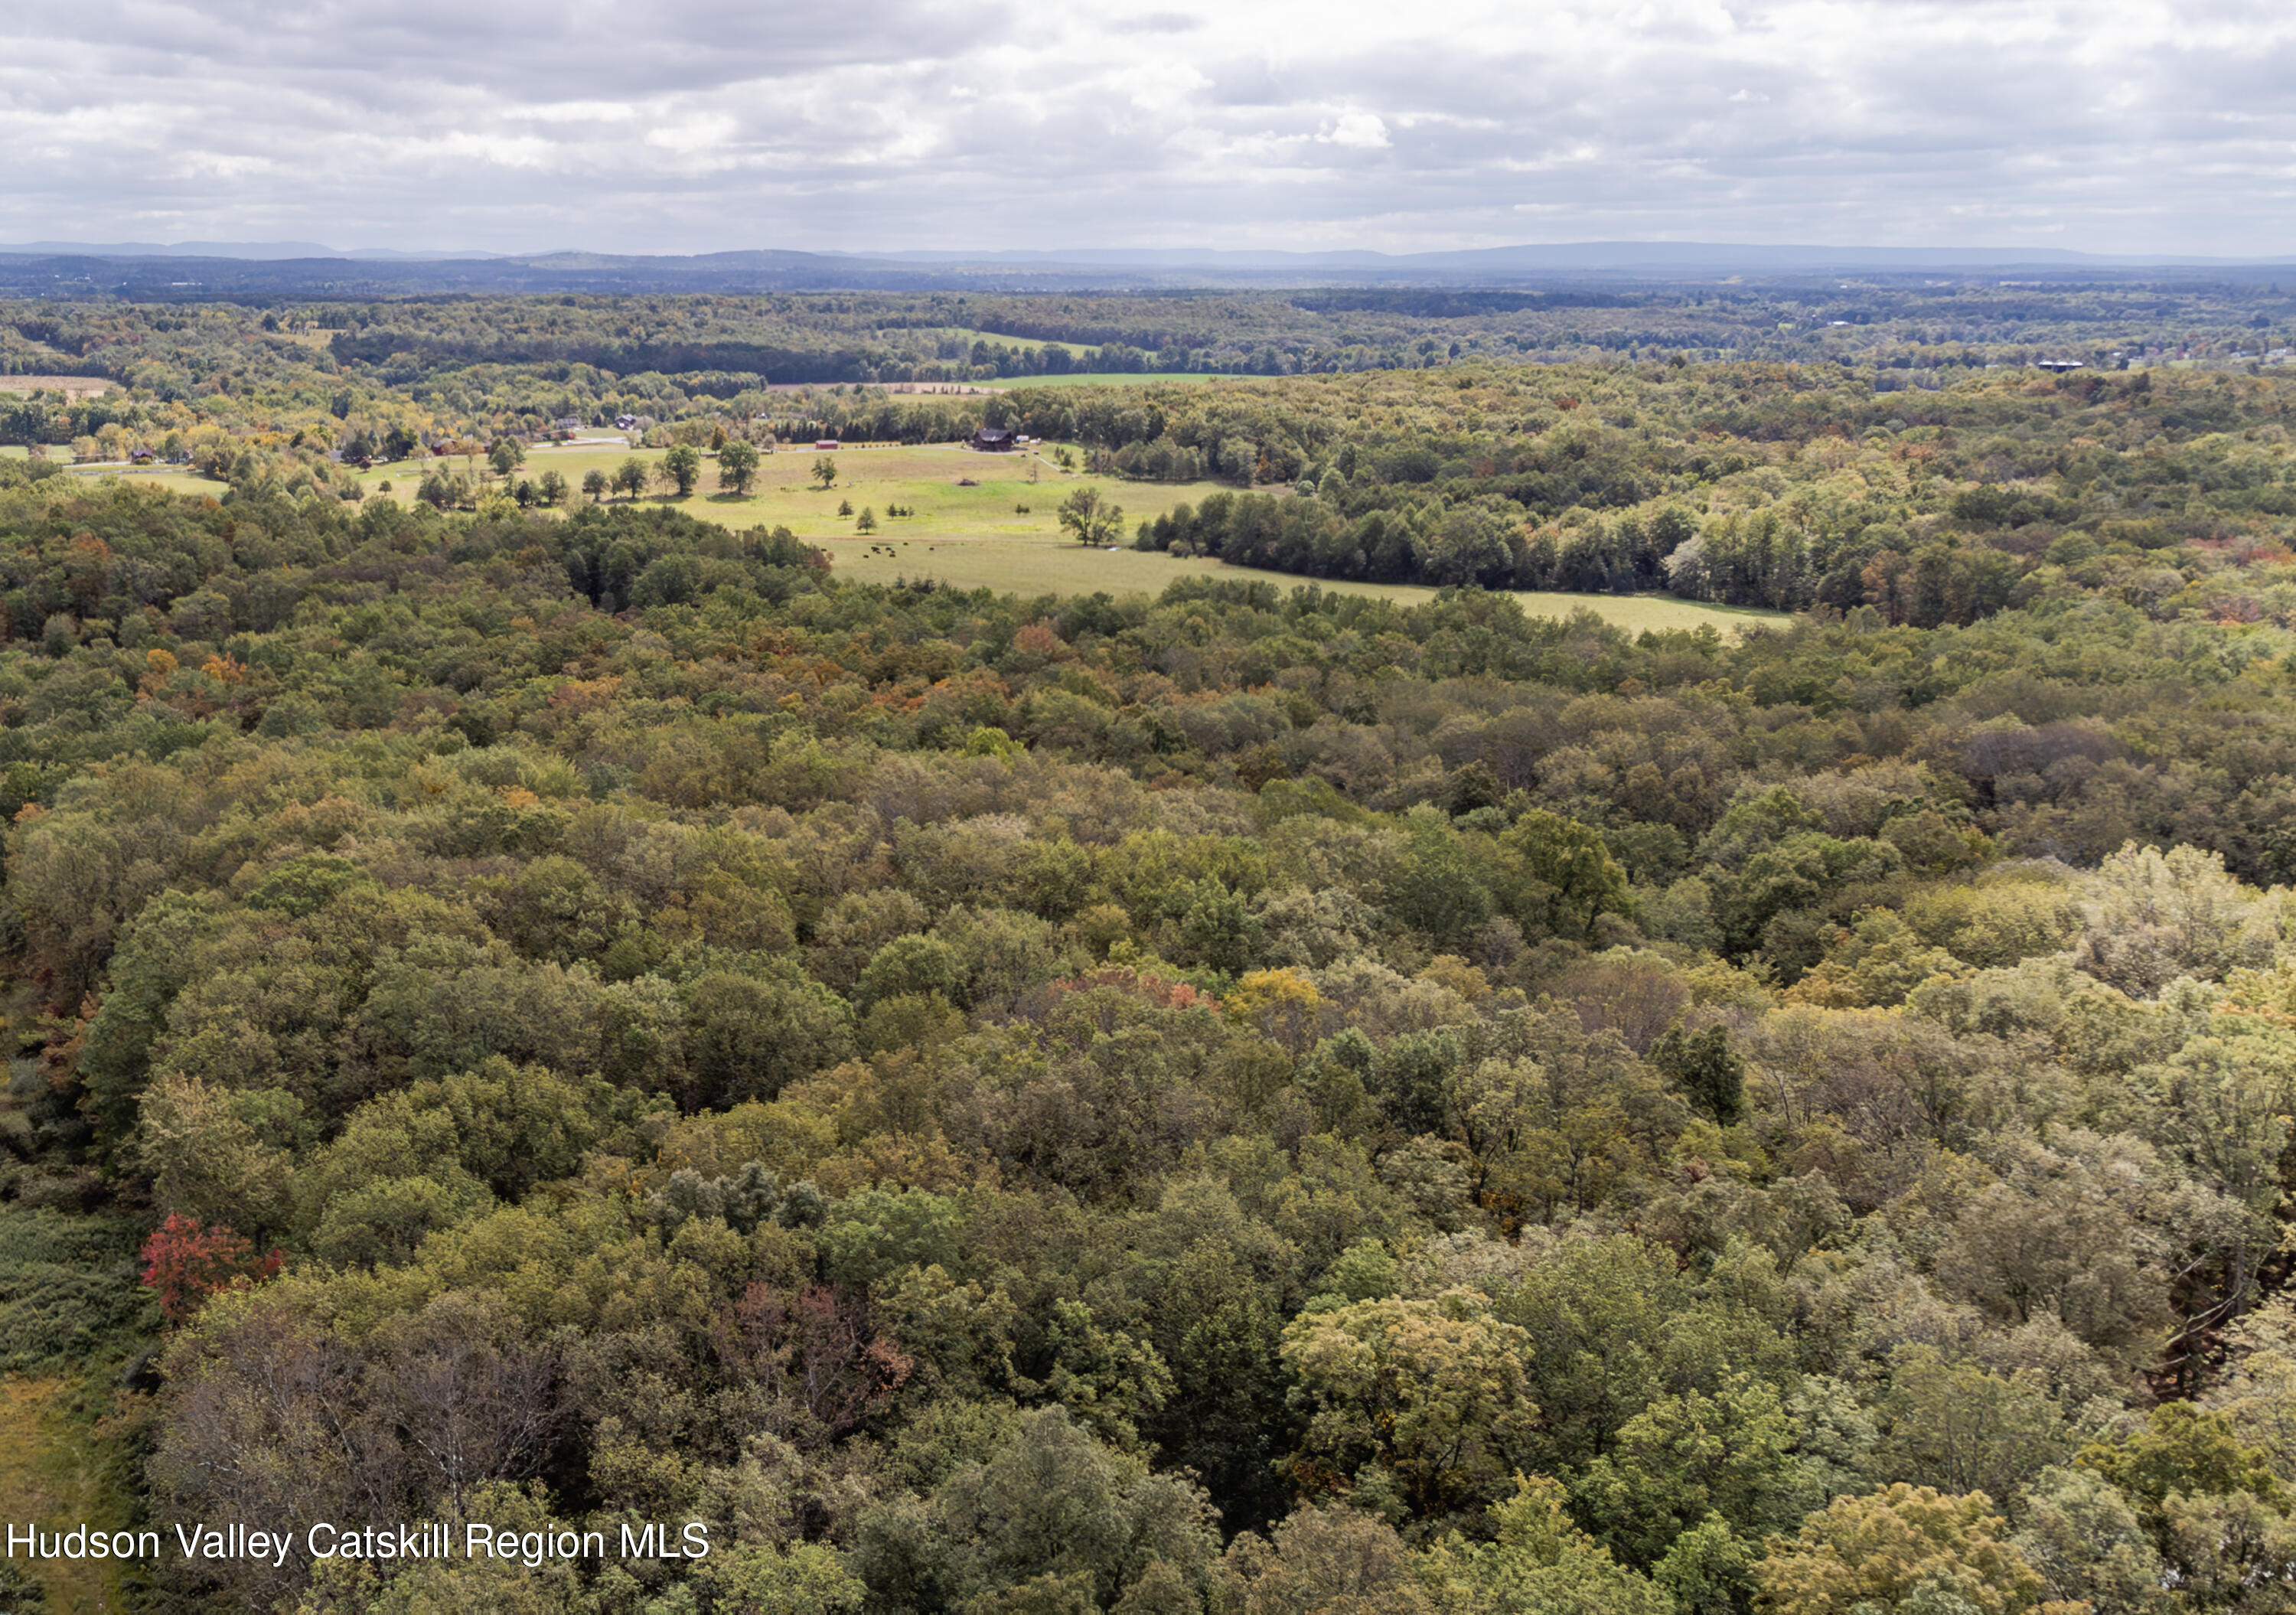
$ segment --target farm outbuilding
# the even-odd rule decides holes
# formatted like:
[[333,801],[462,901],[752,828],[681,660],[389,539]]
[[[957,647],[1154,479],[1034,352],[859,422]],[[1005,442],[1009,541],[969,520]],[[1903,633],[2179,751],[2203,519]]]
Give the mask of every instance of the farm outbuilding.
[[999,453],[1013,452],[1020,447],[1015,434],[1009,430],[984,425],[977,429],[971,440],[971,447],[977,451]]

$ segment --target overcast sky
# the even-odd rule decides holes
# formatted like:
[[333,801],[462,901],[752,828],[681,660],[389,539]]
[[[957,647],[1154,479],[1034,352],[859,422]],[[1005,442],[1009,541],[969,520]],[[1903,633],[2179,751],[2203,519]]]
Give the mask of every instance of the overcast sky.
[[1151,0],[1169,9],[917,0],[81,0],[0,10],[0,241],[302,240],[358,247],[682,252],[756,247],[846,250],[1192,246],[1412,250],[1615,239],[1946,246],[2048,246],[2122,252],[2296,253],[2296,4],[2016,0],[1430,4],[1428,0]]

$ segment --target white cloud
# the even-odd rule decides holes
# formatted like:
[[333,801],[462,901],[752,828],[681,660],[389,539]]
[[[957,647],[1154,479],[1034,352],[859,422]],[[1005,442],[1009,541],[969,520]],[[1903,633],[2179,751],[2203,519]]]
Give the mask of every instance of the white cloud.
[[349,243],[677,251],[751,246],[850,248],[1175,244],[1415,248],[1603,237],[2076,245],[2111,250],[2293,252],[2296,10],[2251,0],[1464,0],[1433,29],[1411,8],[1272,0],[1110,12],[1108,20],[992,0],[860,0],[831,12],[783,0],[506,0],[484,9],[439,0],[363,7],[330,0],[288,13],[249,0],[88,0],[77,7],[0,12],[0,151],[31,154],[0,188],[0,239],[119,239],[140,218],[211,240],[284,235]]
[[1342,114],[1317,135],[1317,139],[1331,144],[1357,149],[1377,149],[1390,147],[1391,143],[1386,125],[1379,116],[1366,111],[1352,111]]

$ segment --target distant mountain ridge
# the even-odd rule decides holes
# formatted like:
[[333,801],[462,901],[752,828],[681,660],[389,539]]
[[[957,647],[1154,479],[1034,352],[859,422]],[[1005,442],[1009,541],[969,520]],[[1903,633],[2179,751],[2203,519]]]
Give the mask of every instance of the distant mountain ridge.
[[372,248],[343,250],[312,242],[191,242],[170,243],[130,242],[102,244],[83,242],[40,242],[0,246],[0,254],[138,258],[183,257],[247,261],[269,261],[340,258],[353,261],[398,261],[418,262],[496,258],[511,255],[475,250],[403,250]]
[[2016,266],[2143,267],[2292,265],[2296,258],[2252,258],[2103,254],[2049,248],[1927,248],[1621,241],[1521,245],[1396,254],[1358,249],[1323,251],[1198,249],[1102,249],[958,252],[910,250],[850,255],[858,258],[899,262],[1186,266],[1281,268],[1352,267],[1515,271],[1659,268],[1739,268],[1767,271],[1817,268],[2005,267]]
[[1718,281],[1739,275],[1787,280],[1838,275],[1989,276],[2015,272],[2046,280],[2139,278],[2158,274],[2257,276],[2296,270],[2296,257],[2243,258],[2089,253],[2065,248],[1931,248],[1653,242],[1588,242],[1391,254],[1365,250],[1306,250],[1206,248],[836,251],[748,249],[690,255],[632,255],[568,250],[523,254],[370,248],[341,250],[314,242],[40,243],[0,246],[0,293],[146,298],[343,298],[528,292],[760,292],[840,290],[1035,291],[1301,286],[1537,286],[1546,283]]

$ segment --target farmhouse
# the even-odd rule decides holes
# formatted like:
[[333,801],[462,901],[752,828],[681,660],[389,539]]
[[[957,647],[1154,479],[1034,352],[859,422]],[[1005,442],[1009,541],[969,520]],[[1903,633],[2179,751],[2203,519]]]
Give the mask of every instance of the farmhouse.
[[1015,451],[1019,446],[1015,434],[1005,429],[984,425],[976,430],[970,445],[973,449],[983,452],[1004,453]]

